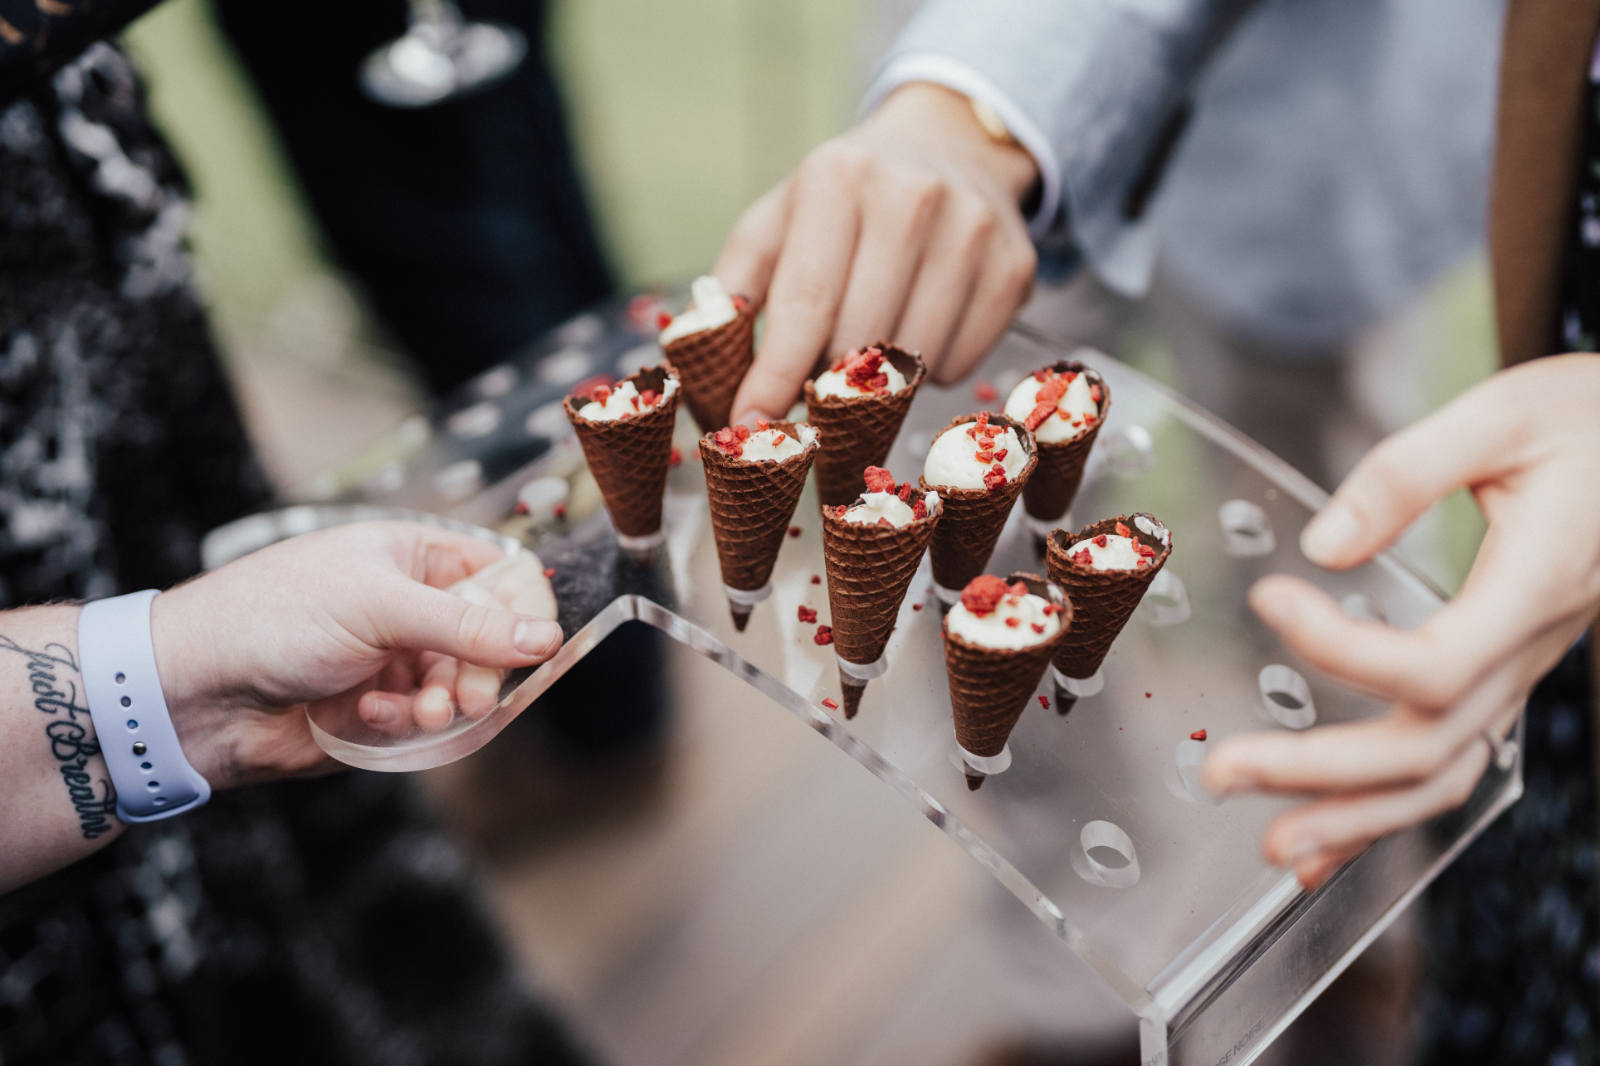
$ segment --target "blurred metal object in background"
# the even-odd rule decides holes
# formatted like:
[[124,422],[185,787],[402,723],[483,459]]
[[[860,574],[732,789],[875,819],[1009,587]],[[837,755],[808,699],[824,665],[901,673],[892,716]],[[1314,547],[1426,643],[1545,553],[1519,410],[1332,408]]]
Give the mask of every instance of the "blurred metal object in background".
[[453,0],[408,0],[408,30],[399,38],[378,48],[365,60],[360,69],[360,82],[366,94],[382,105],[405,108],[423,107],[484,87],[508,75],[525,57],[528,45],[525,35],[514,27],[492,22],[467,22]]

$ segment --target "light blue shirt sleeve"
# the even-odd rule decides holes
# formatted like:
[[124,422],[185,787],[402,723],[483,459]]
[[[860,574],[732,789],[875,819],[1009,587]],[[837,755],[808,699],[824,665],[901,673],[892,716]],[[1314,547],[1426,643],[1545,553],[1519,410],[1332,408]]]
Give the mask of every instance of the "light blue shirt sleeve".
[[1069,237],[1097,273],[1119,291],[1138,292],[1148,283],[1155,243],[1148,226],[1125,217],[1123,203],[1148,161],[1161,128],[1186,97],[1211,54],[1250,2],[1246,0],[932,0],[919,10],[883,58],[867,96],[868,107],[897,85],[910,81],[932,81],[990,103],[1041,168],[1043,197],[1029,230],[1043,245]]

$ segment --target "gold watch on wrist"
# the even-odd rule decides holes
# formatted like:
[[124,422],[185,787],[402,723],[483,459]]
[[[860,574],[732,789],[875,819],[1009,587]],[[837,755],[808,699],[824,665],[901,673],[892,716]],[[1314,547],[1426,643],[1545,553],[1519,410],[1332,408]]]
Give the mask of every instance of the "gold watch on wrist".
[[[990,141],[1002,146],[1027,151],[1026,147],[1018,140],[995,108],[986,101],[972,96],[965,96],[972,113],[978,125]],[[1036,179],[1022,198],[1019,207],[1025,217],[1033,214],[1038,208],[1042,194],[1042,180]]]

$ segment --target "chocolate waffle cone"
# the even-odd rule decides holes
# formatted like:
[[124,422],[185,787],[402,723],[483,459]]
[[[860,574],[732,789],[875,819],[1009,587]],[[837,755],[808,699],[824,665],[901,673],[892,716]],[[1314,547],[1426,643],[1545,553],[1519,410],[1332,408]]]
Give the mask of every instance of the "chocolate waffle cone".
[[822,508],[824,562],[835,653],[844,661],[864,665],[874,663],[881,657],[896,622],[903,599],[944,511],[937,497],[928,503],[928,515],[899,527],[851,523],[838,516],[834,507]]
[[1045,521],[1055,521],[1067,513],[1079,487],[1094,441],[1105,421],[1111,402],[1111,390],[1098,372],[1075,360],[1058,360],[1047,368],[1058,373],[1073,371],[1085,375],[1101,388],[1098,419],[1070,440],[1051,442],[1035,440],[1040,465],[1023,489],[1024,508],[1030,516]]
[[944,630],[945,657],[955,733],[961,747],[975,756],[992,757],[1001,754],[1015,725],[1028,704],[1057,647],[1073,628],[1073,607],[1061,590],[1034,574],[1016,573],[1006,579],[1008,583],[1023,582],[1035,594],[1062,605],[1061,629],[1050,639],[1022,649],[999,649],[977,645],[950,633],[947,615]]
[[766,586],[820,442],[820,434],[812,433],[809,445],[801,434],[801,426],[781,420],[770,425],[802,441],[802,452],[783,460],[746,461],[731,457],[714,443],[712,432],[700,437],[699,449],[704,469],[713,530],[724,586],[750,592]]
[[[1065,529],[1054,529],[1047,539],[1047,565],[1050,578],[1064,589],[1074,605],[1076,622],[1056,653],[1053,664],[1064,675],[1073,679],[1093,677],[1154,578],[1170,556],[1170,530],[1167,544],[1137,527],[1132,516],[1123,515],[1096,522],[1070,536]],[[1135,539],[1158,552],[1150,566],[1132,570],[1098,570],[1070,559],[1066,551],[1074,544],[1103,533],[1114,533],[1117,522],[1124,523]]]
[[858,713],[861,700],[867,683],[852,677],[842,670],[840,671],[842,706],[846,720],[853,719]]
[[[1014,429],[1028,454],[1028,461],[1018,475],[996,489],[949,488],[929,484],[920,478],[923,489],[937,491],[944,501],[946,512],[931,546],[933,579],[944,588],[958,591],[983,571],[1014,504],[1038,465],[1032,434],[1020,423],[1003,415],[989,414],[989,423]],[[978,415],[964,415],[952,421],[948,428],[973,422]]]
[[[630,418],[608,421],[590,421],[577,412],[589,399],[583,396],[567,396],[562,404],[574,427],[592,475],[596,481],[617,532],[628,537],[647,537],[660,531],[662,523],[662,502],[668,471],[678,395],[676,391],[649,410]],[[659,366],[644,368],[624,380],[632,382],[640,392],[650,389],[661,393],[670,371]]]
[[702,432],[709,433],[730,424],[732,403],[738,388],[753,361],[754,314],[745,300],[732,321],[718,327],[686,335],[663,346],[665,358],[679,376],[687,407]]
[[812,380],[803,385],[809,420],[823,435],[825,443],[815,465],[820,502],[824,505],[847,504],[860,492],[863,473],[868,466],[880,466],[885,462],[916,392],[925,375],[925,365],[919,353],[905,351],[886,342],[878,342],[887,362],[901,372],[908,384],[900,391],[880,396],[818,397]]

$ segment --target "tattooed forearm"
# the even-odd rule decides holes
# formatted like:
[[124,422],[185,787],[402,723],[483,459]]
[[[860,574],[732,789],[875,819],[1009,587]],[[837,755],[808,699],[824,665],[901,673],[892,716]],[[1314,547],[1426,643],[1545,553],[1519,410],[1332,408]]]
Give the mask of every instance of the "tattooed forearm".
[[0,633],[0,654],[10,652],[25,661],[34,708],[50,719],[44,729],[51,754],[55,760],[79,822],[80,831],[85,839],[94,839],[114,828],[115,792],[109,779],[103,776],[96,780],[92,764],[100,753],[88,707],[82,698],[80,669],[72,650],[54,641],[37,651],[24,648],[11,638]]

